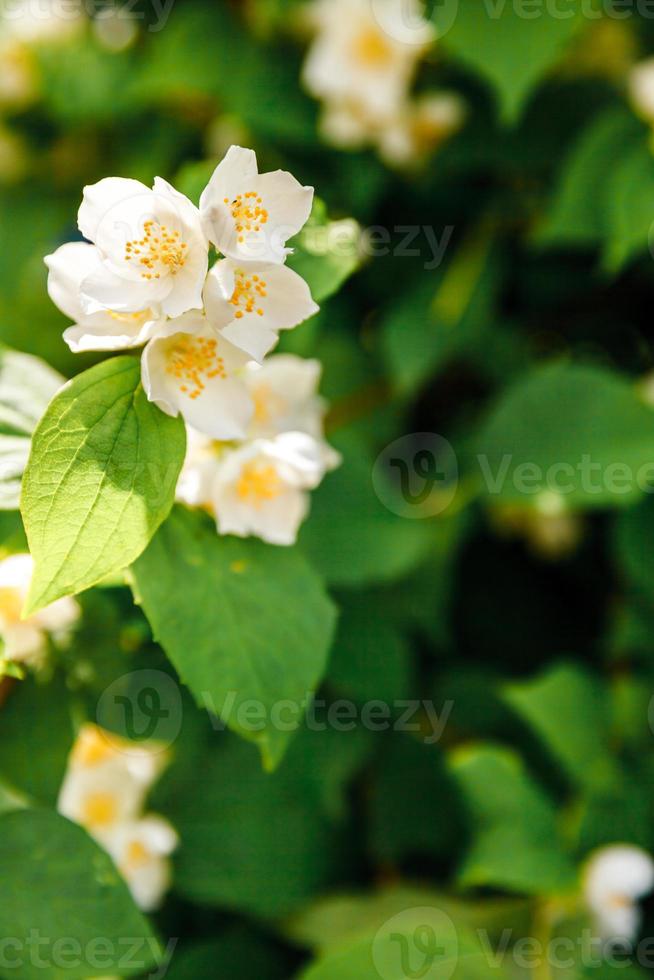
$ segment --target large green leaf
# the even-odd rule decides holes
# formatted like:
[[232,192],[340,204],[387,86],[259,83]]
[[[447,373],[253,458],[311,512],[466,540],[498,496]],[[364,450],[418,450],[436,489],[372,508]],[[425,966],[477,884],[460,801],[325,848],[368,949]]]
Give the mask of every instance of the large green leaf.
[[534,11],[534,4],[498,0],[446,0],[436,5],[434,18],[446,46],[495,85],[498,91],[504,115],[510,120],[516,116],[530,90],[563,53],[568,43],[584,22],[582,0],[576,0],[566,5],[564,13],[545,4],[539,4]]
[[166,801],[166,811],[178,829],[182,842],[176,861],[175,887],[181,894],[197,903],[213,905],[268,918],[285,916],[326,885],[337,864],[340,837],[329,825],[328,817],[316,797],[321,767],[315,764],[314,757],[302,743],[308,733],[303,733],[293,744],[286,759],[273,775],[263,772],[253,748],[228,733],[177,780],[171,798]]
[[372,482],[373,462],[361,441],[349,438],[343,441],[343,463],[334,473],[330,474],[313,496],[311,513],[300,534],[300,545],[328,582],[336,586],[355,586],[380,583],[393,580],[417,566],[430,549],[429,521],[405,519],[388,510],[375,493]]
[[44,803],[52,804],[56,802],[74,737],[71,709],[71,696],[61,678],[58,676],[48,682],[41,678],[29,678],[13,687],[0,712],[0,778],[18,791]]
[[66,380],[36,357],[6,349],[0,349],[0,509],[15,509],[19,506],[21,479],[29,456],[32,434],[49,401]]
[[536,731],[568,776],[573,785],[592,787],[605,783],[611,776],[609,706],[605,690],[600,679],[573,664],[563,664],[554,667],[534,680],[509,686],[505,691],[505,699]]
[[185,431],[181,419],[172,419],[147,400],[140,383],[140,362],[134,357],[118,357],[99,364],[70,381],[54,398],[35,433],[30,458],[23,485],[22,511],[35,570],[27,606],[30,613],[65,595],[88,589],[110,574],[126,567],[138,557],[170,510],[185,451]]
[[3,969],[3,975],[25,980],[76,980],[109,975],[138,976],[153,968],[160,956],[160,947],[147,922],[136,908],[123,881],[109,858],[82,829],[54,812],[43,810],[20,810],[0,815],[0,875],[4,898],[0,906],[0,936],[11,937],[12,943],[3,947],[3,954],[11,964],[11,970]]
[[220,538],[206,516],[177,508],[132,570],[137,601],[142,604],[153,630],[180,675],[202,706],[221,716],[233,730],[259,744],[266,766],[275,767],[300,721],[308,696],[314,691],[323,674],[335,624],[335,610],[316,575],[296,550],[276,548],[255,540]]
[[544,223],[537,236],[537,244],[552,245],[599,246],[607,234],[607,196],[611,185],[610,176],[631,147],[642,144],[642,128],[640,122],[623,106],[602,113],[584,129],[562,164],[558,183]]
[[575,870],[558,837],[554,805],[524,771],[519,759],[509,751],[490,747],[474,747],[456,752],[451,759],[452,771],[466,800],[472,834],[472,842],[459,872],[460,884],[472,887],[492,886],[529,894],[557,893],[573,887],[576,879]]
[[500,270],[490,225],[487,221],[464,243],[447,267],[435,274],[423,272],[411,288],[401,291],[397,302],[392,305],[383,322],[382,344],[393,385],[400,392],[412,393],[451,358],[481,344],[484,333],[488,332],[493,320],[492,308],[496,298],[500,279]]
[[575,508],[616,507],[636,500],[654,477],[654,412],[639,400],[636,389],[620,376],[602,368],[564,363],[558,363],[534,371],[506,392],[488,420],[477,440],[475,467],[493,502],[532,503],[547,502]]
[[610,272],[617,272],[630,261],[641,255],[645,255],[652,246],[652,223],[654,219],[654,155],[644,133],[640,140],[632,142],[616,166],[607,173],[608,185],[606,189],[607,225],[607,238],[604,255],[604,265]]

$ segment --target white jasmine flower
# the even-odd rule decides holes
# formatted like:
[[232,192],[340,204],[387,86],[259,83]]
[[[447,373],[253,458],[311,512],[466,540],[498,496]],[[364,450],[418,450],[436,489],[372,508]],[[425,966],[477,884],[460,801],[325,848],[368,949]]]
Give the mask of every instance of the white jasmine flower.
[[249,432],[250,438],[271,438],[284,432],[294,431],[303,432],[319,440],[323,439],[323,423],[326,407],[324,400],[317,394],[322,371],[320,362],[313,359],[305,359],[292,355],[281,354],[269,357],[262,366],[250,361],[246,368],[245,380],[254,404],[254,413]]
[[423,158],[436,149],[462,126],[465,116],[465,104],[459,96],[453,93],[440,93],[421,97],[412,104],[406,105],[393,121],[380,132],[379,139],[380,155],[389,165],[401,167]]
[[299,232],[308,219],[311,211],[314,191],[312,187],[304,187],[289,173],[282,171],[259,174],[256,153],[252,150],[233,145],[216,169],[200,199],[200,209],[207,237],[223,255],[244,262],[254,261],[282,264],[291,250],[285,247],[286,241]]
[[171,884],[172,872],[169,856],[178,846],[178,837],[172,826],[163,818],[152,814],[139,819],[118,825],[107,841],[107,850],[129,887],[136,904],[145,912],[153,912],[158,909]]
[[258,439],[225,453],[219,462],[211,486],[211,501],[220,534],[233,534],[241,537],[256,536],[271,544],[286,546],[294,544],[301,524],[307,515],[309,507],[308,491],[318,486],[327,471],[338,464],[338,455],[326,445],[303,433],[289,431],[270,440]]
[[315,0],[313,16],[318,32],[303,69],[303,80],[310,93],[327,102],[345,103],[356,100],[364,118],[377,122],[392,118],[402,105],[412,80],[416,64],[435,37],[435,29],[423,16],[420,0]]
[[216,263],[209,274],[204,291],[204,303],[207,316],[211,323],[219,328],[222,335],[257,361],[261,361],[277,342],[279,331],[292,328],[318,312],[319,308],[313,300],[307,283],[294,271],[284,265],[254,262],[245,263],[227,258]]
[[189,313],[184,316],[168,322],[146,346],[142,359],[142,376],[143,386],[148,398],[167,414],[174,416],[181,414],[188,424],[214,439],[223,440],[244,438],[254,410],[252,399],[240,375],[248,360],[246,354],[215,333],[202,314]]
[[121,313],[106,309],[89,314],[84,311],[80,294],[82,282],[90,275],[102,271],[102,253],[94,246],[80,241],[63,245],[53,254],[46,257],[45,262],[49,270],[48,281],[49,296],[62,312],[76,323],[64,332],[64,339],[73,352],[115,350],[141,346],[165,324],[165,318],[156,308],[130,313]]
[[80,615],[80,608],[73,598],[66,596],[24,620],[21,616],[28,592],[33,572],[33,560],[29,554],[17,554],[0,561],[0,638],[4,646],[2,659],[15,663],[38,667],[47,653],[49,637],[59,642],[65,641]]
[[167,821],[155,815],[141,816],[147,793],[167,763],[167,755],[157,743],[132,743],[91,723],[81,728],[69,758],[67,770],[59,795],[58,810],[69,819],[81,825],[110,854],[131,890],[136,902],[146,911],[152,911],[158,906],[170,883],[170,869],[167,857],[177,845],[177,835]]
[[635,112],[647,123],[654,124],[654,58],[649,58],[635,65],[629,73],[627,82],[630,99]]
[[198,208],[158,176],[152,190],[134,179],[106,178],[86,188],[78,216],[79,227],[84,237],[98,246],[101,264],[85,276],[80,285],[81,305],[87,315],[108,310],[120,313],[138,312],[159,307],[166,316],[176,317],[190,310],[202,308],[202,292],[208,268],[208,243],[203,233]]
[[595,919],[595,927],[601,939],[608,940],[631,940],[636,936],[642,916],[636,902],[654,888],[654,862],[649,854],[640,848],[632,845],[612,845],[596,851],[591,857],[585,869],[584,884],[585,899]]

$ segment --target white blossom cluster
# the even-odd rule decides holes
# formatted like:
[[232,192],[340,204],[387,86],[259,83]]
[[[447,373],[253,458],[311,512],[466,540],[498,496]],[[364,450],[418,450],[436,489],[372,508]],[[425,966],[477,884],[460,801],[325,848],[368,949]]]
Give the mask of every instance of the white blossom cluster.
[[309,18],[316,35],[303,68],[303,82],[308,91],[323,102],[322,132],[327,141],[339,147],[355,149],[368,145],[375,146],[384,160],[392,166],[404,166],[418,160],[460,128],[465,116],[464,103],[458,95],[446,92],[429,93],[414,99],[410,93],[417,66],[436,38],[435,27],[424,17],[421,0],[314,0]]
[[145,911],[156,911],[170,886],[171,872],[169,856],[176,848],[179,838],[172,827],[162,816],[143,813],[146,795],[167,763],[167,755],[157,746],[129,742],[92,724],[85,724],[80,730],[70,755],[58,802],[58,809],[64,816],[83,827],[110,856],[127,883],[137,904]]
[[[296,359],[280,381],[270,382],[277,393],[268,405],[260,379],[277,378],[287,359],[268,366],[264,359],[278,341],[280,331],[294,327],[318,311],[306,282],[286,265],[287,241],[302,229],[312,210],[313,188],[302,186],[290,173],[279,171],[259,175],[255,151],[232,145],[202,194],[199,208],[160,177],[150,189],[136,180],[107,178],[85,189],[77,223],[86,241],[65,244],[47,258],[49,295],[74,324],[63,335],[72,351],[109,351],[142,347],[142,385],[149,399],[170,416],[182,415],[192,433],[185,485],[197,459],[199,439],[221,456],[219,474],[208,493],[182,494],[189,503],[215,506],[221,533],[255,534],[277,544],[291,544],[306,510],[305,491],[317,486],[337,458],[325,445],[314,418],[304,418],[300,406],[313,404],[307,393],[307,379],[319,379],[314,361],[304,365]],[[264,411],[278,418],[265,432],[261,421]],[[210,268],[210,247],[221,256]]]

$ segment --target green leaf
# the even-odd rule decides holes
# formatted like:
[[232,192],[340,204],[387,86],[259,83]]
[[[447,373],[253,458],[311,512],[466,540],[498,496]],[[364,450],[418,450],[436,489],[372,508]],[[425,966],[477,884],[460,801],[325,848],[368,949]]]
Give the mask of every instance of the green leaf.
[[476,468],[493,503],[552,504],[576,508],[618,507],[633,502],[654,477],[654,412],[639,400],[636,389],[619,375],[602,368],[563,363],[536,369],[506,392],[488,420],[476,442]]
[[[424,716],[415,711],[408,724],[423,723],[421,736],[394,732],[385,736],[370,793],[370,846],[373,856],[379,861],[393,864],[404,860],[428,857],[453,864],[465,845],[465,836],[460,829],[466,825],[459,790],[444,764],[442,755],[434,743],[438,735],[434,731],[436,719],[432,718],[432,729]],[[443,705],[433,705],[438,721],[446,722],[449,716],[443,713]]]
[[529,2],[507,2],[503,0],[447,0],[436,5],[434,17],[444,45],[495,85],[499,93],[503,114],[508,121],[514,120],[532,88],[563,53],[566,46],[584,22],[582,0],[575,0],[566,6],[565,16],[545,4],[539,5],[536,11]]
[[174,793],[166,803],[166,812],[179,832],[182,843],[176,860],[175,889],[191,901],[245,912],[267,918],[278,918],[291,912],[325,886],[334,871],[342,843],[316,800],[313,757],[301,743],[305,733],[292,745],[287,758],[273,775],[263,772],[253,748],[230,735],[224,736],[175,783]]
[[636,257],[646,254],[652,246],[652,225],[654,214],[654,155],[651,147],[644,135],[642,139],[632,144],[614,168],[607,172],[608,185],[606,189],[607,211],[607,238],[603,260],[605,268],[615,274]]
[[29,457],[32,434],[49,401],[66,380],[38,358],[6,349],[0,349],[0,509],[12,510],[18,508],[22,476]]
[[508,686],[504,693],[505,699],[538,734],[561,766],[573,785],[592,787],[606,783],[611,777],[609,707],[605,689],[597,677],[573,664],[563,664],[551,668],[534,680]]
[[654,605],[654,563],[652,559],[654,552],[654,498],[649,495],[637,505],[620,513],[614,529],[614,537],[617,562],[630,582]]
[[[272,547],[259,541],[220,537],[206,516],[177,508],[132,570],[136,599],[142,604],[156,637],[200,705],[220,716],[235,732],[259,745],[266,766],[272,768],[279,762],[302,717],[303,704],[322,678],[335,624],[335,611],[318,578],[296,550]],[[276,721],[279,705],[283,703],[283,725]]]
[[[380,980],[406,980],[409,975],[434,980],[441,976],[459,980],[485,980],[489,975],[488,956],[484,952],[477,937],[457,923],[456,928],[454,922],[440,905],[430,904],[419,906],[407,904],[405,908],[381,923],[375,933],[359,937],[348,944],[333,949],[300,974],[299,980]],[[502,979],[504,972],[496,967],[492,974]]]
[[349,438],[343,445],[343,464],[329,476],[313,495],[311,513],[300,534],[300,545],[312,562],[330,584],[347,587],[381,583],[398,578],[419,564],[430,548],[429,522],[402,518],[388,510],[375,494],[372,483],[373,462],[361,441]]
[[621,106],[602,113],[584,129],[561,166],[559,180],[545,221],[535,238],[538,245],[599,246],[607,235],[607,192],[611,185],[610,177],[624,156],[635,143],[642,144],[642,125],[626,108]]
[[308,282],[314,300],[318,303],[323,302],[337,291],[346,280],[356,271],[360,264],[360,229],[356,221],[349,219],[330,221],[323,201],[315,199],[311,216],[299,235],[289,243],[295,250],[286,263]]
[[215,939],[176,949],[166,976],[167,980],[197,980],[210,977],[238,978],[238,980],[287,980],[289,973],[285,957],[277,945],[252,929],[237,926]]
[[0,906],[0,935],[15,940],[4,952],[12,967],[8,974],[21,980],[78,980],[105,975],[138,976],[155,966],[160,955],[160,947],[146,920],[137,910],[122,879],[109,858],[82,829],[56,813],[44,810],[20,810],[0,815],[0,878],[3,884],[3,900]]
[[398,392],[414,392],[450,358],[480,344],[483,336],[493,322],[493,308],[500,282],[500,267],[493,246],[494,241],[490,226],[487,222],[465,242],[445,269],[439,272],[436,286],[431,274],[422,273],[414,287],[402,292],[399,301],[392,306],[383,323],[382,344],[391,379]]
[[[28,678],[10,691],[0,713],[0,778],[21,793],[25,793],[37,801],[54,805],[58,796],[74,736],[69,693],[59,676],[47,683],[39,678]],[[31,723],[24,723],[28,717]]]
[[491,886],[528,894],[558,893],[574,886],[576,881],[575,869],[558,838],[555,807],[525,772],[518,757],[506,750],[490,747],[474,747],[456,752],[451,758],[451,768],[466,801],[473,838],[471,845],[459,872],[460,884],[466,887]]
[[131,357],[117,357],[97,365],[69,382],[52,401],[34,436],[30,458],[23,485],[22,511],[31,552],[35,560],[35,572],[26,609],[31,613],[65,595],[81,592],[136,560],[170,510],[185,451],[185,431],[181,418],[171,419],[147,400],[140,383],[140,361]]

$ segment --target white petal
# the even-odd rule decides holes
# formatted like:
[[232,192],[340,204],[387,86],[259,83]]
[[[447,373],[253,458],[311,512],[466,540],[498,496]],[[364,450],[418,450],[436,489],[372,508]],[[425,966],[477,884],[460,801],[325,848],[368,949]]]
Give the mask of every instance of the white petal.
[[[175,347],[179,345],[188,346],[189,335],[177,334],[170,338],[152,340],[145,349],[142,360],[142,376],[144,389],[149,399],[169,415],[175,416],[181,413],[188,424],[217,440],[230,440],[244,438],[253,412],[253,403],[245,384],[231,374],[230,367],[240,356],[226,341],[219,341],[218,356],[223,358],[226,376],[209,376],[207,372],[201,372],[202,389],[195,386],[195,381],[186,376],[179,379],[170,371],[170,358]],[[193,342],[212,338],[201,338],[195,335]]]
[[95,241],[98,228],[108,211],[127,198],[149,193],[149,189],[139,181],[129,179],[110,177],[84,188],[82,204],[78,213],[78,226],[82,234],[90,241]]
[[265,357],[277,344],[279,337],[276,332],[265,328],[248,318],[240,321],[235,319],[226,327],[221,330],[221,335],[231,343],[245,352],[257,362],[262,362]]
[[[63,336],[65,341],[73,353],[92,351],[109,351],[134,348],[141,346],[148,341],[156,330],[158,321],[154,320],[142,321],[135,321],[132,325],[126,320],[111,318],[111,322],[105,323],[105,317],[100,314],[95,314],[98,318],[102,317],[102,325],[97,326],[87,325],[76,325],[69,328],[65,331]],[[87,321],[95,318],[87,317]]]
[[258,174],[257,156],[253,150],[235,146],[231,146],[223,160],[216,168],[200,199],[200,210],[204,217],[216,204],[222,204],[226,196],[231,202],[241,188],[244,181],[252,178]]
[[78,322],[84,318],[85,314],[80,301],[80,286],[85,277],[98,269],[101,263],[100,253],[95,246],[81,242],[72,242],[62,246],[44,260],[48,270],[48,292],[51,299],[60,310],[73,321]]
[[80,302],[87,315],[108,310],[119,312],[137,312],[162,303],[171,290],[171,283],[169,279],[154,281],[129,281],[116,274],[103,262],[98,270],[85,277],[80,287]]

